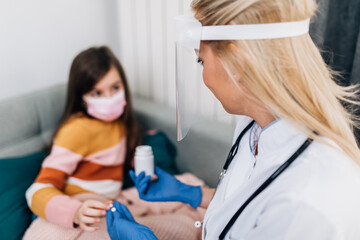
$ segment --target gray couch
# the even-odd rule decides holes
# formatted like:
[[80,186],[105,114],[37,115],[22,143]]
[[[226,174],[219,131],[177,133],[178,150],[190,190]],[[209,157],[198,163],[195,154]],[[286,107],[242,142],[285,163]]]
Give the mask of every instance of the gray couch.
[[[159,129],[166,133],[176,146],[178,151],[178,155],[176,159],[176,165],[181,172],[191,172],[203,179],[209,186],[215,186],[220,171],[230,149],[233,132],[233,126],[214,122],[209,122],[198,124],[195,129],[191,129],[187,137],[181,142],[176,142],[176,120],[175,109],[139,97],[135,97],[133,101],[137,119],[145,129]],[[15,157],[26,155],[42,150],[47,146],[50,141],[53,132],[58,124],[64,108],[66,91],[65,85],[59,85],[31,93],[23,96],[17,97],[0,102],[0,124],[1,128],[0,141],[0,158]]]

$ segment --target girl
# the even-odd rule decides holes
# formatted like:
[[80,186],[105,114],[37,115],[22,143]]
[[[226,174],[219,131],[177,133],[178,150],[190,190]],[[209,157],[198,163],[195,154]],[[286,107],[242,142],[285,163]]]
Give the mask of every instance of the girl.
[[113,200],[119,194],[123,180],[123,172],[128,170],[133,157],[135,148],[140,139],[139,129],[134,117],[131,101],[130,92],[124,71],[120,63],[108,47],[93,47],[82,52],[74,59],[70,71],[65,112],[60,125],[56,132],[50,155],[44,161],[40,172],[35,181],[26,192],[26,197],[28,205],[35,214],[51,222],[70,228],[78,226],[85,231],[94,231],[99,228],[91,225],[98,222],[104,215],[109,206],[101,201],[89,200],[82,202],[71,197],[75,194],[89,192],[100,194]]

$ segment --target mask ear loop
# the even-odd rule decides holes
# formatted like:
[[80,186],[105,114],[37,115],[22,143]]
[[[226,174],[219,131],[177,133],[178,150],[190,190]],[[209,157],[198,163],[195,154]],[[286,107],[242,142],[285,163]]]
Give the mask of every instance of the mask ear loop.
[[87,115],[89,115],[87,113],[87,109],[88,107],[86,101],[85,102],[84,98],[82,98],[82,101],[80,105],[82,111]]

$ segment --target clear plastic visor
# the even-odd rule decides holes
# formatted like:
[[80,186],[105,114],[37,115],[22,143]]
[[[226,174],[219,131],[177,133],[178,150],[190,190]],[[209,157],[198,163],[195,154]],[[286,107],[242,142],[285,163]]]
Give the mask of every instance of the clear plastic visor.
[[199,107],[196,99],[199,95],[198,91],[202,80],[202,66],[196,62],[198,57],[196,53],[198,50],[189,48],[184,46],[180,44],[176,44],[176,92],[177,114],[177,137],[178,141],[182,140],[188,132],[192,124],[194,124],[199,117],[199,113],[197,111]]

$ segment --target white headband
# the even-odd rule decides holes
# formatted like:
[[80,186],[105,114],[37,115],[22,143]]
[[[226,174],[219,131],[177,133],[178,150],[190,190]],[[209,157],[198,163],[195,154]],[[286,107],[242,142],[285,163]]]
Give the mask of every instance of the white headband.
[[272,23],[260,24],[229,25],[202,26],[200,22],[193,17],[191,17],[184,15],[176,16],[175,20],[177,29],[177,34],[176,39],[177,43],[183,46],[199,49],[201,39],[202,40],[249,40],[272,39],[293,37],[302,35],[308,33],[309,27],[310,19],[306,19],[301,21],[291,22]]

